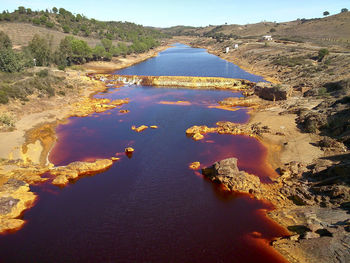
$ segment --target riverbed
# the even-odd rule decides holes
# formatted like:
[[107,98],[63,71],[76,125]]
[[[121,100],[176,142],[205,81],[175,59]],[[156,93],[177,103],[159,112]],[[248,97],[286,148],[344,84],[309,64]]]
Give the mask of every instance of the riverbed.
[[[206,180],[199,173],[188,168],[190,162],[199,161],[204,167],[224,158],[237,157],[240,169],[256,175],[265,183],[269,183],[276,174],[266,161],[266,149],[253,137],[214,134],[206,135],[205,140],[195,141],[185,136],[185,130],[194,125],[214,126],[217,121],[248,122],[249,116],[246,108],[237,108],[234,112],[216,108],[218,101],[228,97],[241,97],[241,93],[228,91],[157,88],[131,85],[118,88],[110,87],[106,92],[97,94],[97,98],[120,99],[130,98],[130,103],[102,113],[96,113],[84,118],[73,117],[57,127],[58,140],[49,157],[50,161],[56,165],[64,165],[74,161],[86,161],[113,156],[122,158],[105,172],[80,179],[64,188],[60,188],[47,184],[31,188],[41,197],[36,206],[23,215],[27,223],[19,232],[0,237],[1,254],[0,260],[7,262],[205,262],[284,262],[283,258],[269,246],[269,241],[287,234],[286,230],[266,217],[266,212],[273,209],[272,205],[245,194],[233,194]],[[182,45],[177,45],[163,52],[156,57],[131,67],[116,72],[116,74],[139,75],[166,75],[230,77],[259,81],[264,79],[245,72],[235,65],[207,53],[202,49],[195,49]],[[157,125],[158,129],[148,129],[138,134],[130,128],[134,125]],[[124,147],[133,147],[135,151],[132,156],[125,156]],[[120,110],[129,110],[122,114]]]

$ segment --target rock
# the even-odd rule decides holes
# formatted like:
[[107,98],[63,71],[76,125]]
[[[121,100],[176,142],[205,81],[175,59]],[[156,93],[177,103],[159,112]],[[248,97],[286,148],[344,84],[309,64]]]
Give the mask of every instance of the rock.
[[155,129],[159,128],[158,127],[157,125],[151,125],[150,128]]
[[18,219],[25,210],[31,207],[34,203],[37,197],[34,193],[30,192],[30,189],[28,184],[22,181],[18,180],[12,178],[0,187],[0,233],[2,233],[11,230],[16,230],[20,228],[24,224],[24,220]]
[[189,166],[190,169],[194,170],[198,170],[200,167],[200,162],[192,162]]
[[128,104],[129,103],[129,99],[116,99],[118,100],[114,100],[110,102],[110,105],[119,106],[124,104]]
[[277,85],[275,86],[271,84],[262,82],[258,82],[260,83],[257,83],[254,89],[255,94],[261,98],[263,99],[272,101],[285,100],[292,95],[293,89],[288,85]]
[[247,107],[253,107],[259,105],[260,101],[258,97],[256,96],[252,96],[248,97],[245,97],[241,98],[233,97],[225,98],[224,100],[220,101],[219,102],[220,105],[225,106],[234,107],[238,106]]
[[129,113],[131,111],[127,110],[119,110],[119,113],[126,114],[124,113]]
[[113,161],[117,161],[121,159],[117,157],[116,157],[111,157],[112,162]]
[[246,124],[238,124],[227,121],[220,121],[216,123],[217,127],[208,127],[204,125],[200,126],[196,126],[196,125],[191,127],[186,130],[186,135],[191,137],[195,140],[200,140],[204,138],[203,134],[211,133],[228,134],[236,135],[243,134],[253,136],[258,136],[262,134],[262,133],[266,133],[270,132],[269,128],[266,126],[261,127],[260,123]]
[[307,239],[318,238],[321,236],[319,234],[312,232],[306,232],[304,238]]
[[202,173],[207,177],[214,182],[221,183],[228,187],[230,190],[239,192],[252,193],[261,193],[262,191],[260,180],[257,176],[249,174],[243,171],[239,171],[237,164],[237,158],[229,158],[216,163],[211,167],[202,169]]
[[131,147],[127,147],[126,149],[125,147],[125,153],[133,153],[134,151],[135,150]]
[[70,163],[66,166],[55,167],[50,170],[50,173],[57,177],[51,183],[58,186],[63,186],[67,184],[69,180],[75,179],[83,175],[89,175],[97,173],[105,170],[112,166],[113,161],[109,159],[98,159],[94,162],[81,162],[79,161]]
[[19,201],[19,199],[16,199],[12,197],[0,197],[0,215],[4,215],[10,213],[13,207],[16,206]]
[[192,136],[193,140],[197,141],[200,140],[201,140],[205,137],[203,135],[199,133],[196,133]]
[[148,126],[144,125],[142,125],[138,127],[137,127],[133,125],[131,128],[133,130],[137,132],[141,132],[148,128]]

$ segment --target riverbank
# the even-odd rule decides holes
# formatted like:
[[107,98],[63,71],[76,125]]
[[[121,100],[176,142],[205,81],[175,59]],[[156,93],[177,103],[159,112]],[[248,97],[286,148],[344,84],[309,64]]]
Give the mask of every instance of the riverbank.
[[111,61],[96,61],[87,63],[81,66],[88,73],[110,73],[120,69],[132,66],[132,65],[140,63],[148,59],[156,56],[162,51],[163,51],[171,46],[169,45],[163,45],[152,49],[147,52],[139,54],[135,54],[127,55],[126,56],[122,58],[117,57],[119,58],[114,57]]
[[[195,47],[206,48],[211,53],[240,66],[249,72],[261,75],[268,81],[286,86],[290,93],[284,100],[272,101],[250,112],[251,116],[248,125],[257,123],[268,128],[269,132],[261,134],[258,139],[267,147],[267,161],[279,174],[276,180],[276,188],[266,190],[264,185],[259,188],[263,193],[259,192],[253,195],[270,200],[277,209],[267,214],[274,220],[289,230],[292,236],[275,241],[272,245],[291,262],[347,262],[350,258],[349,250],[345,244],[350,242],[349,225],[350,217],[348,213],[350,197],[349,182],[348,178],[349,164],[345,134],[346,129],[343,125],[348,118],[344,113],[349,111],[344,99],[348,94],[349,69],[344,69],[350,58],[347,52],[336,47],[329,49],[332,51],[327,60],[317,60],[317,51],[323,48],[306,43],[280,43],[276,42],[262,43],[251,41],[241,42],[239,49],[224,53],[225,47],[233,44],[229,42],[217,43],[213,40],[197,38],[189,42]],[[235,189],[235,181],[213,176],[215,180],[221,181],[230,188]],[[251,185],[248,175],[240,191],[249,192]],[[233,174],[228,174],[225,178],[231,178]],[[220,169],[218,163],[215,168]]]

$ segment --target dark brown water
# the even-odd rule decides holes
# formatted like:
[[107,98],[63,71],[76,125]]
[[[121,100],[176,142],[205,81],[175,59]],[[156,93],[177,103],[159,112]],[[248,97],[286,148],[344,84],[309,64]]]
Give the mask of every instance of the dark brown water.
[[[257,175],[267,183],[274,172],[265,162],[266,150],[253,137],[211,134],[201,141],[195,141],[185,136],[185,130],[192,125],[203,125],[213,126],[217,121],[224,120],[243,123],[249,119],[246,110],[226,111],[209,107],[225,97],[239,96],[241,94],[223,91],[176,89],[129,86],[118,89],[111,88],[109,92],[96,96],[114,99],[129,97],[130,103],[120,108],[130,110],[129,114],[119,114],[119,108],[82,118],[70,118],[69,123],[57,127],[58,141],[50,156],[50,160],[57,165],[62,165],[78,160],[88,160],[98,158],[108,158],[116,154],[122,158],[106,172],[81,179],[61,189],[48,184],[32,188],[41,197],[36,206],[24,214],[24,219],[28,221],[23,229],[13,234],[0,236],[0,262],[284,262],[282,257],[267,245],[272,240],[288,233],[266,217],[265,212],[273,208],[269,203],[257,200],[248,195],[227,193],[187,167],[190,162],[199,161],[206,165],[227,157],[238,157],[240,168]],[[141,133],[132,132],[131,125],[158,125],[159,129],[148,129]],[[129,159],[122,153],[127,145],[136,149],[134,155]],[[190,102],[183,105],[167,104],[178,100]]]

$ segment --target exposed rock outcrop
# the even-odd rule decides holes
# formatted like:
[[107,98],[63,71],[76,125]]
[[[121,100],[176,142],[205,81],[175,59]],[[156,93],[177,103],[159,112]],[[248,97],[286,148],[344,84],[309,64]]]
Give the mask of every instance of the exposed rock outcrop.
[[100,79],[116,81],[121,82],[127,84],[131,84],[147,86],[156,86],[177,87],[200,88],[230,89],[233,90],[244,90],[252,88],[255,84],[247,80],[239,79],[226,78],[214,77],[201,77],[179,76],[147,76],[125,75],[98,74],[94,75],[95,79]]
[[259,136],[263,133],[269,133],[269,128],[265,126],[261,127],[260,123],[246,124],[239,124],[226,121],[221,121],[216,123],[217,127],[208,127],[205,125],[200,126],[196,126],[196,125],[191,127],[186,130],[186,135],[190,137],[195,140],[200,140],[204,138],[203,134],[212,133],[227,134],[238,135],[242,134],[252,136]]
[[247,97],[240,97],[242,98],[232,97],[226,98],[223,100],[218,102],[220,105],[225,106],[234,107],[238,106],[245,107],[256,107],[262,104],[262,101],[256,96],[251,96]]
[[28,184],[22,181],[14,179],[10,179],[0,187],[0,233],[16,230],[22,227],[24,220],[18,218],[23,212],[25,210],[31,207],[34,203],[37,197],[34,193],[30,192],[30,189]]
[[143,125],[142,125],[138,127],[137,128],[134,124],[131,128],[133,130],[137,132],[141,132],[149,128],[147,127],[149,126]]
[[189,164],[189,168],[193,170],[198,170],[199,169],[201,164],[199,163],[201,162],[193,162]]
[[272,101],[285,100],[289,97],[290,97],[293,91],[291,87],[288,85],[275,85],[268,83],[262,82],[258,82],[254,88],[254,93],[258,96],[263,99]]
[[76,179],[80,176],[93,174],[104,171],[113,165],[113,161],[110,159],[99,159],[94,162],[81,162],[79,161],[71,163],[65,166],[56,167],[50,170],[50,173],[56,177],[51,183],[58,186],[63,186],[67,184],[71,180]]
[[224,160],[217,162],[211,167],[202,169],[202,173],[212,181],[217,183],[221,183],[227,187],[232,191],[235,191],[247,193],[262,193],[264,190],[260,182],[260,179],[256,176],[239,170],[237,166],[237,158],[229,158]]
[[120,99],[112,101],[108,99],[107,99],[86,98],[86,99],[73,105],[73,109],[72,116],[83,117],[87,116],[93,113],[100,113],[117,107],[118,106],[129,103],[129,99]]

